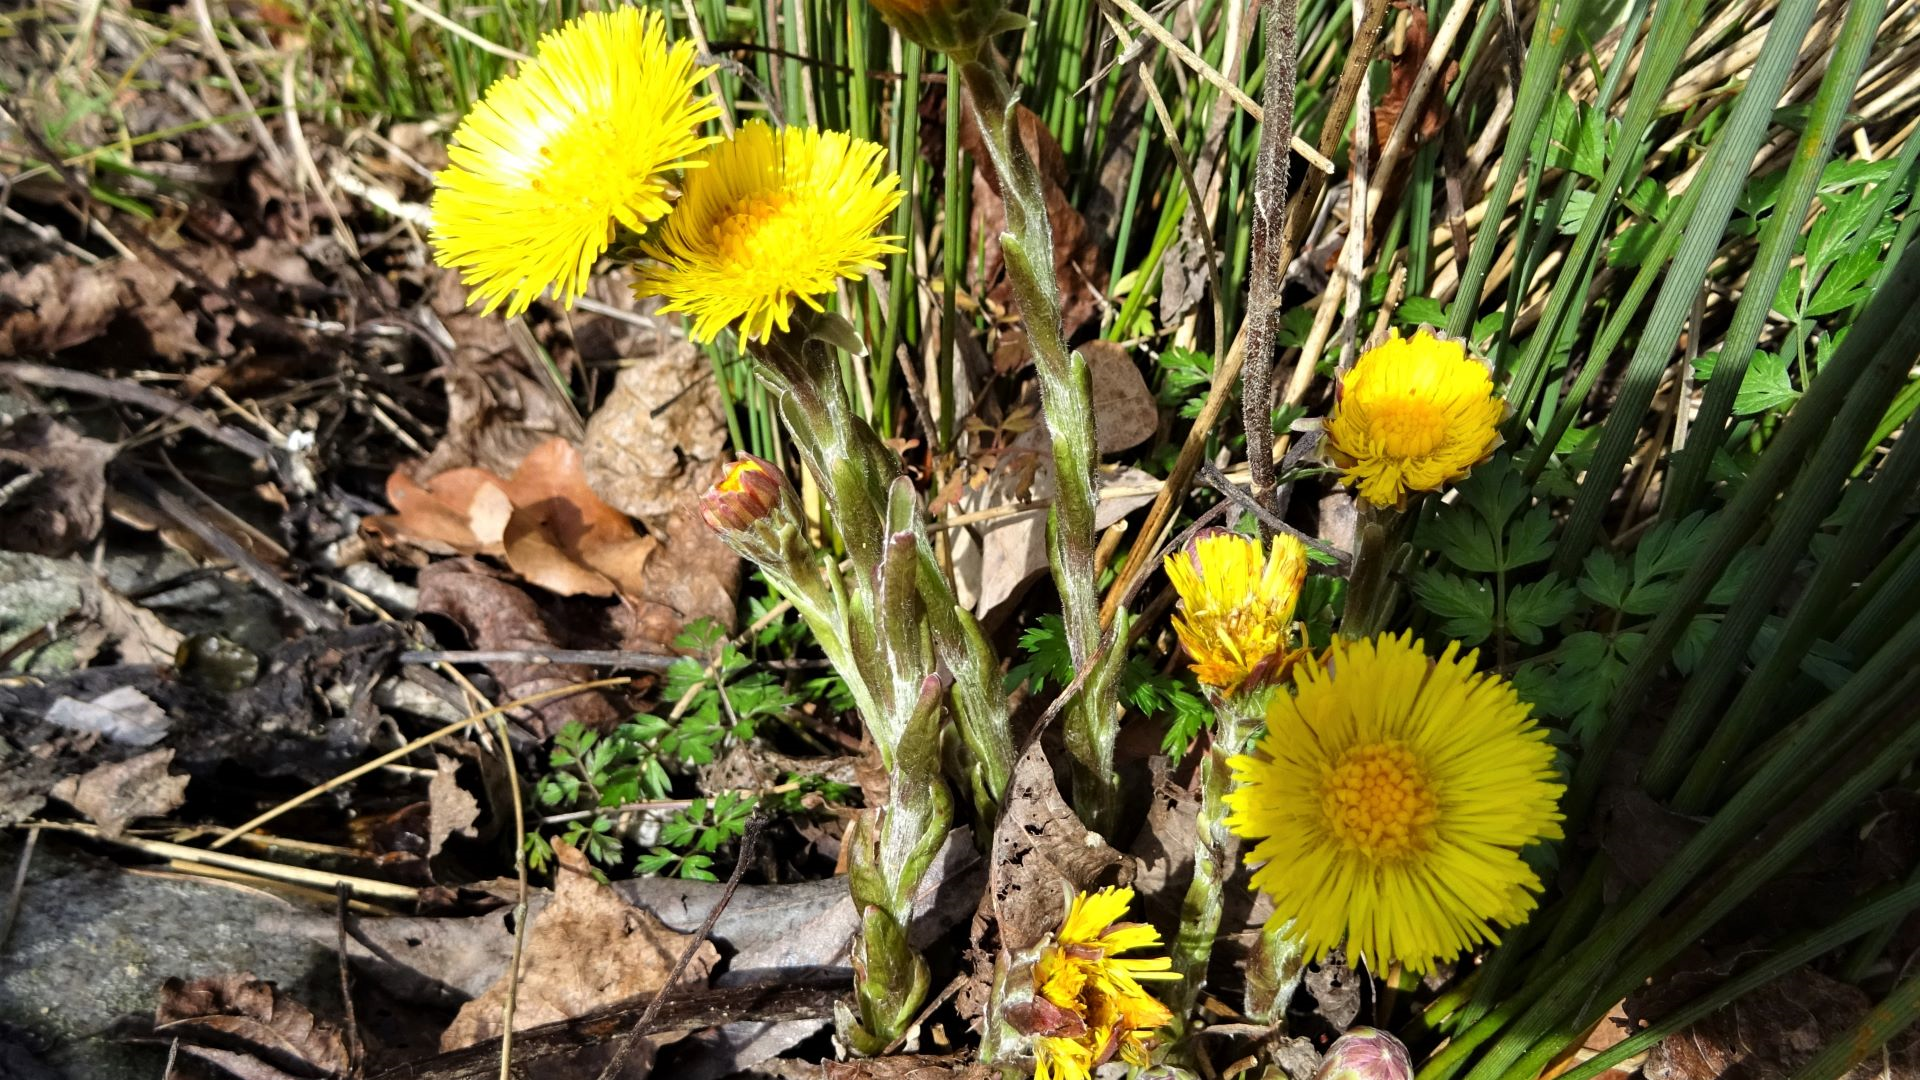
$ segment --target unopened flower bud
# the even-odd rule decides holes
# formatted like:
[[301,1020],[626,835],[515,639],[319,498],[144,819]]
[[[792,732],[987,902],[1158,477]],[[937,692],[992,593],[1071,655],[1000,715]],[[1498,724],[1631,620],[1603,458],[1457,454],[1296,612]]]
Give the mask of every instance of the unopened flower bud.
[[870,0],[872,7],[904,37],[926,48],[945,53],[972,51],[992,35],[1024,25],[1024,20],[1008,10],[1005,0]]
[[728,466],[722,478],[701,497],[701,516],[708,526],[721,534],[742,532],[776,512],[786,496],[787,481],[771,463],[750,454],[742,454]]
[[1313,1080],[1411,1080],[1414,1074],[1409,1052],[1402,1042],[1389,1033],[1367,1027],[1356,1027],[1331,1044]]

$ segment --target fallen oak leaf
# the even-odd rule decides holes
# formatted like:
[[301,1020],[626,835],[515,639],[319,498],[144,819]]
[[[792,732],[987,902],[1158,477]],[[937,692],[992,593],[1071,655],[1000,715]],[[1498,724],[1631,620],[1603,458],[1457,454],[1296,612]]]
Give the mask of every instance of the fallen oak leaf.
[[[475,649],[544,652],[557,646],[534,600],[519,587],[475,560],[461,558],[439,561],[420,571],[418,611],[445,616],[459,625]],[[495,661],[485,665],[501,685],[504,697],[517,698],[591,681],[595,673],[583,665]],[[571,720],[594,730],[609,730],[619,719],[609,700],[597,693],[576,693],[529,706],[536,732],[548,738]]]
[[280,992],[275,984],[255,978],[249,973],[231,973],[189,981],[174,977],[163,983],[155,1015],[155,1034],[177,1037],[185,1044],[204,1045],[218,1051],[256,1058],[272,1069],[298,1077],[313,1078],[345,1074],[350,1062],[340,1028],[316,1018],[309,1008]]
[[389,475],[386,497],[397,513],[367,518],[367,527],[391,542],[404,542],[437,554],[503,554],[503,536],[514,507],[504,482],[482,468],[464,467],[437,474],[422,484],[403,468]]
[[[661,991],[692,936],[674,931],[649,912],[630,905],[594,877],[585,856],[563,841],[553,843],[559,863],[554,898],[530,921],[526,934],[523,969],[518,981],[514,1026],[515,1031],[578,1017],[612,1004]],[[510,990],[510,973],[503,973],[501,980],[463,1007],[441,1039],[442,1051],[451,1051],[499,1036],[503,998]],[[674,986],[681,989],[705,987],[707,973],[720,957],[713,943],[702,941]],[[662,1036],[650,1036],[657,1046]]]

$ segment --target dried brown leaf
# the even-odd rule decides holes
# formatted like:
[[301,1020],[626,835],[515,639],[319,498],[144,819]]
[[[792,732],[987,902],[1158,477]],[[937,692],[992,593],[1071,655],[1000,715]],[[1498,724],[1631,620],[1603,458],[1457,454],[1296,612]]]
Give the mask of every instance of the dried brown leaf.
[[[528,925],[514,1019],[515,1031],[580,1016],[595,1009],[661,991],[692,935],[675,932],[650,913],[625,903],[611,888],[595,880],[585,857],[562,842],[555,843],[559,864],[554,898]],[[463,1007],[442,1038],[442,1050],[457,1049],[498,1036],[508,980],[504,973],[501,980]],[[711,943],[702,942],[676,987],[702,987],[719,954]]]
[[170,977],[162,987],[155,1017],[155,1032],[193,1044],[253,1057],[272,1068],[298,1077],[325,1077],[344,1073],[348,1066],[346,1046],[339,1028],[316,1018],[308,1008],[280,992],[274,984],[254,978],[251,974],[228,974],[189,981]]
[[1062,797],[1047,758],[1037,741],[1016,764],[1003,814],[994,834],[988,886],[1003,948],[1016,953],[1031,948],[1059,926],[1076,892],[1114,884],[1131,884],[1135,868],[1132,860],[1109,846],[1104,839],[1088,831]]
[[480,813],[479,801],[457,782],[459,761],[445,754],[435,754],[436,769],[428,787],[429,819],[428,842],[428,858],[436,857],[448,838],[457,833],[470,836]]
[[0,474],[10,490],[0,522],[0,548],[63,557],[93,541],[104,522],[105,467],[118,451],[113,445],[82,436],[68,426],[42,413],[25,417],[0,431]]
[[[489,650],[551,650],[556,644],[534,601],[519,587],[472,559],[449,559],[425,568],[420,575],[419,611],[446,616],[461,626],[474,648]],[[592,669],[580,665],[495,662],[487,665],[509,699],[590,681],[596,675]],[[618,716],[609,700],[596,693],[588,692],[561,697],[530,707],[538,730],[548,737],[571,720],[597,730],[612,727]]]
[[588,421],[583,450],[586,478],[606,502],[652,526],[698,496],[723,455],[727,434],[720,398],[708,359],[690,344],[679,341],[657,355],[619,371],[611,394]]
[[[622,647],[644,651],[671,651],[673,640],[687,623],[707,618],[730,631],[736,626],[742,561],[700,518],[691,502],[652,527],[660,546],[651,556],[644,584],[621,611]],[[710,479],[717,479],[722,466],[716,462]]]
[[1116,343],[1097,338],[1080,346],[1079,351],[1089,365],[1093,396],[1092,401],[1098,452],[1105,455],[1132,448],[1151,438],[1158,430],[1160,419],[1157,403],[1144,378],[1128,351]]
[[[1649,1080],[1716,1080],[1737,1075],[1745,1080],[1785,1080],[1866,1014],[1871,1000],[1859,988],[1836,981],[1809,968],[1803,968],[1740,999],[1684,1031],[1663,1040],[1649,1055],[1642,1073]],[[1874,1059],[1850,1073],[1849,1077],[1912,1076],[1915,1065],[1915,1036],[1909,1035],[1890,1045],[1888,1060]]]
[[172,749],[159,749],[117,763],[101,765],[80,776],[64,779],[53,788],[51,794],[72,806],[100,826],[106,836],[119,836],[130,822],[139,818],[164,816],[184,803],[188,777],[169,775],[168,770],[174,756]]
[[[1403,49],[1390,59],[1388,89],[1373,110],[1373,137],[1370,150],[1375,161],[1404,112],[1414,84],[1430,50],[1432,38],[1427,13],[1421,6],[1402,3],[1397,5],[1408,11],[1408,18]],[[1429,93],[1422,112],[1414,126],[1408,150],[1402,161],[1411,161],[1413,151],[1440,131],[1447,117],[1446,90],[1458,73],[1458,61],[1449,61],[1437,85]]]
[[115,343],[131,353],[178,361],[203,352],[196,338],[196,318],[191,309],[175,302],[174,292],[183,282],[173,271],[150,261],[113,260],[89,267],[64,254],[20,272],[0,275],[0,357],[54,354],[105,337],[111,330],[129,339]]

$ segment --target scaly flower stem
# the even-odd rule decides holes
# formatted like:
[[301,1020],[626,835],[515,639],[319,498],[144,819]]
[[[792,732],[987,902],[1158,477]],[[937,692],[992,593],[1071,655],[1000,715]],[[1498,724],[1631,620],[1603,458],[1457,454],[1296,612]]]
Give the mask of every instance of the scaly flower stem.
[[1271,1026],[1280,1024],[1284,1019],[1289,1002],[1305,971],[1307,960],[1305,947],[1293,933],[1293,922],[1288,921],[1264,926],[1246,969],[1246,998],[1242,1011],[1253,1022]]
[[1258,705],[1264,694],[1236,695],[1216,703],[1216,724],[1213,743],[1200,767],[1200,804],[1196,820],[1196,840],[1193,876],[1183,902],[1179,931],[1172,948],[1173,970],[1182,977],[1172,984],[1161,995],[1179,1023],[1185,1024],[1202,988],[1222,918],[1225,889],[1233,871],[1235,839],[1226,824],[1226,796],[1232,785],[1228,758],[1242,750],[1244,742],[1258,724]]
[[1395,596],[1393,575],[1399,562],[1404,558],[1404,527],[1411,514],[1389,508],[1378,508],[1359,498],[1354,562],[1348,583],[1340,627],[1342,635],[1349,638],[1363,638],[1385,629]]
[[[1067,347],[1063,329],[1058,281],[1053,269],[1054,246],[1041,177],[1019,136],[1015,95],[990,44],[981,43],[975,51],[953,53],[1000,184],[1007,226],[1000,239],[1007,275],[1022,314],[1041,389],[1041,397],[1051,439],[1057,491],[1049,517],[1048,547],[1053,577],[1061,597],[1068,644],[1076,670],[1085,671],[1098,653],[1101,634],[1095,567],[1095,497],[1093,482],[1096,448],[1089,369],[1084,359]],[[1118,815],[1118,790],[1112,761],[1118,724],[1117,687],[1112,664],[1101,665],[1106,670],[1090,673],[1077,699],[1068,706],[1065,735],[1074,766],[1073,796],[1076,809],[1091,830],[1109,832]]]
[[[805,312],[795,313],[793,328],[750,346],[760,375],[780,399],[783,417],[808,465],[825,488],[834,509],[835,525],[846,543],[857,577],[871,577],[877,568],[889,487],[903,472],[898,458],[854,409],[827,344],[815,332],[829,330],[831,317]],[[1010,780],[1014,754],[1006,696],[1000,684],[999,659],[971,614],[961,607],[949,580],[922,537],[917,579],[938,655],[953,675],[953,701],[960,732],[974,763],[969,780],[981,823],[990,828]]]

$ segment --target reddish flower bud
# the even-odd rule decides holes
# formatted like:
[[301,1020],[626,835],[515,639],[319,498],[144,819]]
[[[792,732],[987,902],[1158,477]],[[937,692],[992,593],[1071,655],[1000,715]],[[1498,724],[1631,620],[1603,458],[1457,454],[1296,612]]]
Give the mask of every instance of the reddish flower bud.
[[1393,1035],[1369,1027],[1356,1027],[1332,1043],[1315,1076],[1315,1080],[1412,1080],[1414,1073],[1409,1053],[1405,1046]]
[[1024,20],[1008,11],[1005,0],[870,0],[872,7],[904,37],[926,48],[941,52],[972,51],[991,35],[1024,25]]
[[753,455],[743,454],[728,466],[722,478],[701,497],[701,516],[709,527],[722,534],[744,531],[775,512],[782,505],[787,489],[787,481],[772,464]]

